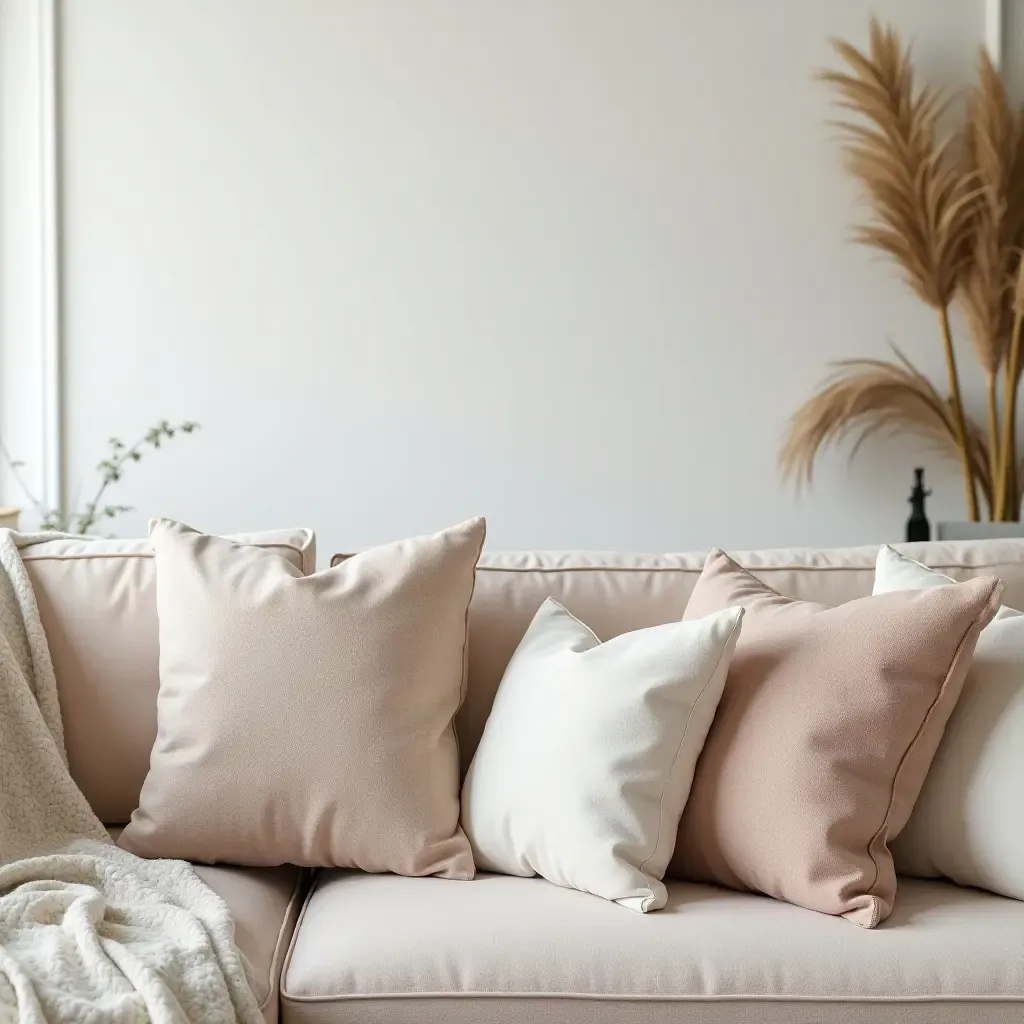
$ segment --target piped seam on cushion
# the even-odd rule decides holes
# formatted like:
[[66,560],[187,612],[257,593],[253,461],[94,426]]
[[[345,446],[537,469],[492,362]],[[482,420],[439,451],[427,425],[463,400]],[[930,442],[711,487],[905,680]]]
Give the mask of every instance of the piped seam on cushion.
[[[698,705],[711,682],[715,679],[729,645],[741,625],[745,612],[740,606],[738,617],[723,646],[713,669],[691,706],[665,782],[659,806],[659,823],[657,836],[651,853],[638,869],[643,875],[652,901],[655,897],[649,876],[645,869],[658,850],[664,826],[664,801],[669,784],[672,778],[690,726]],[[645,900],[644,909],[645,913],[647,904]],[[678,832],[678,821],[676,827]]]
[[[284,937],[287,924],[292,920],[294,908],[302,892],[307,874],[306,869],[298,868],[296,880],[282,919],[270,965],[268,983],[268,994],[258,1007],[262,1013],[278,995],[281,977],[279,970],[284,948]],[[289,947],[292,938],[297,928],[297,920],[292,926],[292,932],[289,936]]]
[[476,576],[478,569],[478,565],[486,538],[486,523],[484,523],[474,562],[469,596],[467,600],[464,618],[463,667],[463,675],[460,687],[460,695],[459,708],[461,708],[465,695],[468,678],[469,623],[470,608],[476,587]]
[[[673,573],[699,576],[704,568],[675,566],[616,566],[612,565],[522,566],[498,566],[480,565],[477,570],[481,572],[527,574],[585,573],[589,572],[646,574],[651,573]],[[780,572],[845,572],[874,573],[874,566],[866,564],[862,566],[842,565],[821,566],[792,564],[746,566],[734,561],[737,567],[763,584],[755,572],[773,573]],[[1019,568],[1020,562],[1003,561],[993,563],[961,564],[936,564],[930,567],[934,571],[943,570],[963,570],[976,573],[1007,568],[1014,566]]]
[[[710,562],[716,555],[724,559],[734,568],[742,573],[758,586],[770,590],[775,596],[794,603],[801,599],[787,597],[756,576],[753,572],[734,560],[724,549],[716,548],[709,553],[707,561]],[[771,571],[777,571],[774,566]],[[791,571],[788,567],[786,571]]]
[[[989,621],[998,609],[1005,584],[997,579],[982,611],[978,613],[965,630],[957,646],[944,679],[910,743],[901,758],[893,777],[888,804],[881,824],[876,832],[868,842],[866,851],[875,868],[875,877],[864,893],[877,901],[878,897],[873,891],[878,882],[880,864],[875,852],[875,844],[886,829],[892,810],[898,783],[908,758],[913,751],[947,688],[949,683],[961,660],[963,648],[971,632],[977,628],[978,624],[987,614]],[[876,904],[869,928],[877,926],[880,909]]]
[[[151,559],[155,556],[152,551],[147,552],[97,552],[93,553],[85,552],[74,554],[53,555],[49,554],[37,555],[26,554],[22,556],[22,561],[66,561],[112,559]],[[257,547],[263,550],[285,550],[294,552],[302,559],[308,549],[299,548],[292,545],[281,543],[266,544],[260,543],[255,543],[247,546]]]
[[462,656],[462,675],[458,705],[449,724],[455,742],[456,752],[456,775],[458,786],[458,792],[456,800],[458,811],[453,835],[457,837],[461,834],[466,843],[472,865],[472,873],[468,880],[475,878],[476,867],[470,840],[462,826],[462,789],[464,781],[461,772],[461,746],[456,721],[456,717],[464,702],[468,681],[469,657],[469,629],[470,609],[475,591],[478,565],[486,538],[486,519],[484,521],[476,557],[474,561],[470,591],[466,604],[464,619],[464,636]]
[[556,599],[548,595],[541,604],[549,602],[553,604],[567,615],[584,630],[585,630],[594,641],[595,645],[599,647],[603,645],[605,641],[601,640],[592,628],[574,614],[560,602]]
[[280,999],[291,998],[288,994],[286,986],[287,978],[295,948],[296,942],[299,935],[310,903],[317,889],[325,869],[313,869],[309,888],[306,893],[304,901],[290,939],[281,972],[279,984]]
[[640,993],[581,993],[550,991],[431,991],[419,992],[337,993],[321,995],[291,995],[282,991],[282,999],[295,1003],[320,1003],[390,1000],[441,999],[483,999],[506,1000],[551,999],[593,1002],[684,1003],[756,1002],[822,1004],[830,1006],[857,1005],[952,1004],[1024,1004],[1024,997],[1015,994],[991,995],[841,996],[758,993],[717,994],[681,994],[671,995]]
[[[478,564],[486,538],[486,520],[483,527],[475,561],[474,561],[470,591],[466,604],[464,619],[464,637],[462,657],[462,677],[460,685],[459,702],[450,724],[455,741],[458,758],[457,764],[461,766],[461,754],[460,743],[455,718],[464,703],[468,680],[469,627],[470,609],[475,592]],[[461,822],[461,787],[462,781],[460,777],[460,790],[459,797],[460,813],[459,818]]]

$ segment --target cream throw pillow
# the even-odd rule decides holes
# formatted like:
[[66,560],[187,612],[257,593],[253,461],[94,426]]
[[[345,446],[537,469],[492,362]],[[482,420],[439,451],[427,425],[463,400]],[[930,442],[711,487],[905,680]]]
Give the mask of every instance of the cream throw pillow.
[[156,558],[160,656],[157,739],[137,809],[118,843],[141,856],[256,865],[333,866],[468,879],[475,873],[469,844],[459,825],[459,760],[452,719],[461,702],[464,683],[468,609],[486,524],[476,519],[437,534],[370,549],[309,578],[274,553],[201,534],[167,519],[151,522],[150,539]]
[[605,642],[550,597],[541,606],[507,667],[464,785],[462,821],[480,869],[521,876],[539,875],[559,885],[586,891],[639,911],[659,910],[667,900],[662,878],[674,848],[676,833],[700,752],[722,691],[744,612],[734,608],[695,622],[677,622],[627,633]]
[[[1024,614],[1003,605],[979,637],[960,700],[953,711],[908,824],[891,846],[897,872],[918,877],[947,877],[960,884],[977,887],[1018,899],[1024,899],[1024,702]],[[884,545],[878,554],[874,592],[929,589],[955,582]]]

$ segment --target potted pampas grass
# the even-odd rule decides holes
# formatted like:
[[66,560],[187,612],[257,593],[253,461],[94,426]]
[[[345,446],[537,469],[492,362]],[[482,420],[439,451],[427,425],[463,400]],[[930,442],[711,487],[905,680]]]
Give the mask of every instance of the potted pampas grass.
[[[837,126],[842,134],[846,167],[861,186],[871,217],[855,229],[854,240],[884,254],[896,264],[910,290],[935,313],[936,335],[944,351],[946,375],[942,383],[929,381],[894,345],[894,359],[850,359],[835,363],[831,374],[790,420],[779,457],[785,478],[809,484],[816,457],[824,447],[852,438],[854,455],[871,436],[897,432],[915,435],[961,465],[968,518],[978,522],[983,509],[993,522],[1019,522],[1024,473],[1017,456],[1017,399],[1024,359],[1022,336],[1024,322],[1024,112],[1012,109],[1004,84],[984,48],[980,51],[977,80],[969,93],[961,130],[940,135],[939,122],[948,100],[935,87],[916,87],[910,54],[894,31],[873,20],[866,53],[841,40],[832,43],[847,69],[820,73],[845,115]],[[972,349],[986,381],[987,408],[980,423],[964,409],[951,310],[959,306]]]

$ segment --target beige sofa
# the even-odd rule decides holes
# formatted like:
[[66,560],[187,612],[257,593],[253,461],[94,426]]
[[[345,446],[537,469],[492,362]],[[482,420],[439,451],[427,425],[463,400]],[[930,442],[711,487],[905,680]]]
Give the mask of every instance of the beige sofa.
[[[197,869],[235,912],[237,942],[250,961],[266,1021],[387,1024],[479,1024],[581,1022],[736,1024],[859,1022],[939,1023],[1024,1021],[1024,903],[939,882],[902,879],[893,916],[875,931],[756,895],[671,881],[668,907],[653,915],[632,914],[611,903],[538,880],[485,875],[470,883],[329,870],[315,876],[289,866],[261,870],[220,866]],[[72,775],[113,832],[128,817],[138,794],[155,734],[156,636],[152,587],[137,580],[139,561],[125,561],[123,586],[110,587],[109,575],[67,574],[66,558],[48,557],[45,546],[25,551],[57,670]],[[458,725],[464,770],[473,754],[504,666],[544,596],[552,595],[605,636],[679,618],[704,561],[703,553],[668,555],[515,553],[484,556],[470,615],[469,683]],[[739,554],[739,561],[784,594],[834,604],[871,593],[876,547],[826,551],[781,551]],[[907,554],[959,579],[984,572],[1006,580],[1005,603],[1024,609],[1024,541],[906,545]],[[306,571],[312,571],[312,544],[300,554]],[[139,629],[140,608],[153,624]]]

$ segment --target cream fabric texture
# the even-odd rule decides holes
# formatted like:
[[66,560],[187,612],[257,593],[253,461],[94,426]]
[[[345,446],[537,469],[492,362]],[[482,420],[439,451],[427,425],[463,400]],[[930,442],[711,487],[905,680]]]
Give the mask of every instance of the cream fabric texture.
[[479,868],[519,876],[540,875],[554,883],[600,896],[640,912],[661,909],[667,897],[663,879],[697,760],[720,697],[743,616],[743,609],[730,609],[695,622],[679,622],[626,633],[605,643],[561,605],[549,598],[540,607],[507,667],[462,793],[462,822]]
[[[1024,615],[1004,605],[980,635],[960,699],[950,719],[909,822],[891,847],[898,873],[923,877],[947,877],[963,885],[974,886],[1024,900]],[[885,545],[878,554],[874,592],[941,587],[953,581]]]
[[1003,583],[992,577],[926,591],[906,591],[865,598],[833,608],[783,597],[717,550],[710,555],[684,616],[694,619],[728,607],[744,606],[746,614],[721,702],[697,768],[670,872],[677,877],[759,891],[824,913],[841,915],[864,927],[873,927],[889,915],[897,885],[888,843],[906,824],[948,719],[956,703],[978,636],[997,611]]
[[654,915],[627,914],[608,902],[532,879],[482,874],[470,885],[449,885],[441,880],[322,872],[303,912],[282,977],[283,1016],[291,1024],[370,1022],[493,1024],[615,1022],[619,1024],[838,1024],[849,1021],[859,1024],[1006,1024],[1024,1019],[1024,903],[942,882],[902,879],[891,919],[870,933],[839,920],[754,894],[669,881],[667,906]]
[[154,1024],[263,1024],[250,981],[250,966],[234,944],[232,918],[225,903],[184,862],[142,860],[114,846],[68,772],[56,683],[33,590],[16,548],[32,540],[0,530],[0,1019],[7,1024],[78,1024],[82,1022],[150,1022]]
[[468,606],[486,524],[478,518],[445,531],[368,550],[335,567],[308,577],[271,553],[201,534],[170,520],[153,521],[150,537],[156,557],[160,647],[158,734],[139,806],[118,842],[144,856],[256,865],[341,866],[406,874],[471,879],[475,870],[469,843],[459,825],[458,752],[452,720],[463,696]]
[[[148,540],[47,536],[22,548],[22,558],[33,585],[54,668],[63,717],[69,769],[97,816],[106,824],[125,824],[137,806],[157,731],[156,706],[159,683],[156,566]],[[229,539],[269,549],[310,575],[315,569],[315,540],[311,530],[296,529],[237,535]]]

